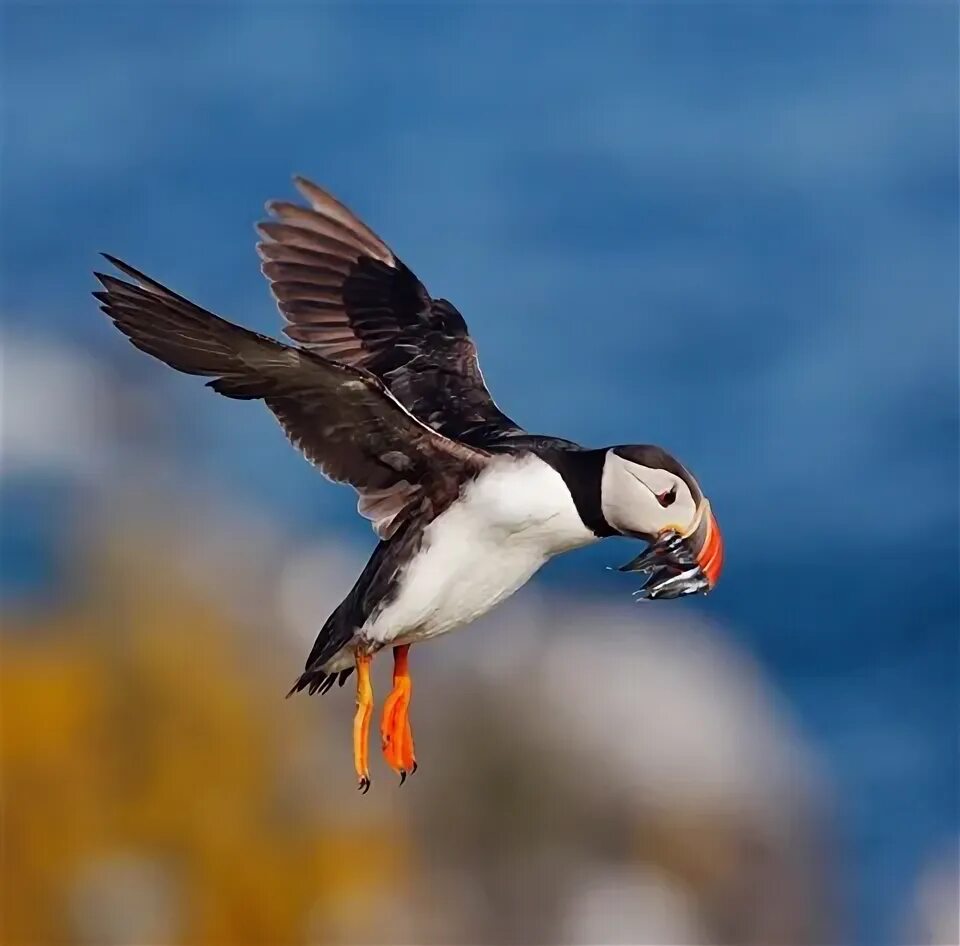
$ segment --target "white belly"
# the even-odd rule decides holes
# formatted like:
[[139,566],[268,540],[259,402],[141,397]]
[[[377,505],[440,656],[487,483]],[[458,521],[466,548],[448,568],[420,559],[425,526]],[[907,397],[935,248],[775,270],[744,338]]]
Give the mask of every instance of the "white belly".
[[553,555],[596,541],[596,535],[582,523],[561,475],[533,454],[524,458],[500,457],[467,488],[459,500],[426,528],[420,551],[402,572],[394,598],[366,622],[359,636],[380,644],[408,643],[432,637],[475,620],[519,589]]

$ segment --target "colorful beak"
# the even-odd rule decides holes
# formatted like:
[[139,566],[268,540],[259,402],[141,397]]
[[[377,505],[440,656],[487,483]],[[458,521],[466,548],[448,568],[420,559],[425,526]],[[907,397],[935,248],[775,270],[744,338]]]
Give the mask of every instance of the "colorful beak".
[[722,569],[724,557],[724,546],[721,532],[708,500],[704,500],[704,508],[698,525],[688,540],[689,545],[700,568],[708,582],[711,590],[715,587]]

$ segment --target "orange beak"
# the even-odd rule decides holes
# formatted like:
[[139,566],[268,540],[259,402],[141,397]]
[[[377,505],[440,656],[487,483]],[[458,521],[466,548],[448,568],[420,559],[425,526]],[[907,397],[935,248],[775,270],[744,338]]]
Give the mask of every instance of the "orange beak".
[[701,545],[698,535],[696,543],[700,547],[695,553],[696,560],[708,582],[711,590],[715,587],[722,569],[724,557],[724,546],[722,536],[717,521],[713,514],[708,501],[704,500],[705,505],[704,514],[697,532],[702,532],[703,536]]

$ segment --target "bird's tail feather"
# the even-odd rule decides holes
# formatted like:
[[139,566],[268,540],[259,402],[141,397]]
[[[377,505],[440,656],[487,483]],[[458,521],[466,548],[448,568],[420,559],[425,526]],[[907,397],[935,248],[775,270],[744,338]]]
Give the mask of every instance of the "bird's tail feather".
[[304,671],[287,694],[287,698],[306,689],[309,696],[319,691],[321,695],[327,693],[337,681],[342,688],[347,679],[353,672],[354,668],[350,667],[343,670],[328,673],[322,670]]
[[295,682],[288,696],[306,689],[311,696],[318,690],[322,693],[327,693],[336,678],[341,686],[353,671],[352,667],[341,671],[327,672],[326,667],[353,639],[357,625],[353,618],[353,592],[328,617],[317,637],[305,664],[304,671]]

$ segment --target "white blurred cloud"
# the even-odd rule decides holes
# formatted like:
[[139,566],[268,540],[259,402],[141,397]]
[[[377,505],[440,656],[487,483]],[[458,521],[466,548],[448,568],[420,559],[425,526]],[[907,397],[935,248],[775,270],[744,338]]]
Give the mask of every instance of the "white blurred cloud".
[[115,426],[111,421],[119,391],[105,376],[103,364],[73,347],[38,336],[8,332],[0,334],[0,451],[3,475],[42,471],[89,477],[102,471],[115,440]]

